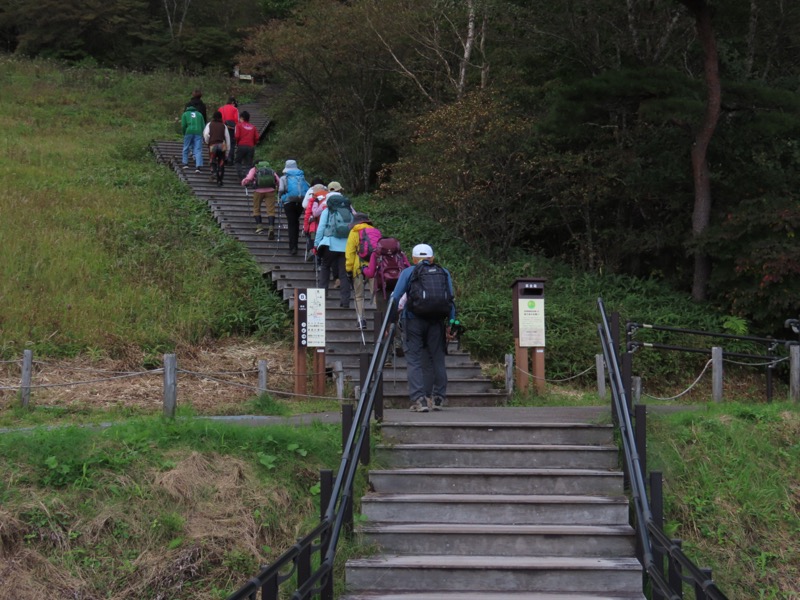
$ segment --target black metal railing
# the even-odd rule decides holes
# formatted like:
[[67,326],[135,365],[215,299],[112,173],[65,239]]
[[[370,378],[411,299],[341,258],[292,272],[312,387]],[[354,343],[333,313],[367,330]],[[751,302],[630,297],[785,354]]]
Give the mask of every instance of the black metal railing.
[[305,600],[316,597],[322,600],[333,600],[335,557],[338,543],[343,531],[352,530],[353,491],[359,460],[368,457],[370,422],[377,398],[381,397],[380,385],[384,366],[392,346],[396,328],[395,307],[391,298],[382,324],[376,335],[376,343],[363,379],[358,402],[353,413],[348,413],[344,427],[349,430],[344,440],[341,462],[334,482],[331,471],[321,472],[321,515],[320,524],[272,563],[265,567],[238,590],[229,596],[227,600],[258,600],[260,590],[262,600],[278,600],[279,587],[288,581],[295,586],[291,600]]
[[614,421],[619,427],[626,480],[630,486],[639,558],[644,568],[653,600],[682,600],[684,583],[693,587],[696,600],[728,600],[712,580],[711,570],[698,568],[682,551],[680,541],[671,539],[663,532],[663,505],[660,473],[651,474],[650,483],[651,497],[658,512],[654,512],[648,499],[645,481],[645,436],[646,410],[641,406],[637,407],[636,431],[634,430],[627,394],[618,358],[618,333],[611,328],[602,299],[597,300],[601,318],[598,330],[605,362],[607,366],[613,405]]

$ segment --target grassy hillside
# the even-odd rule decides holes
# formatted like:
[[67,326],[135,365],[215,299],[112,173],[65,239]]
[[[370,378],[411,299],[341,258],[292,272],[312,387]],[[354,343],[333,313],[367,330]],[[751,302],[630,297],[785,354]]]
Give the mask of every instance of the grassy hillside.
[[[23,347],[33,347],[38,355],[70,355],[89,350],[118,356],[137,348],[154,352],[227,334],[282,331],[286,324],[285,307],[266,290],[253,261],[240,247],[221,233],[208,215],[169,170],[157,165],[148,150],[151,139],[178,138],[174,120],[198,82],[171,74],[146,75],[89,69],[63,68],[55,64],[13,60],[0,56],[0,124],[5,142],[0,177],[0,357],[18,358]],[[222,80],[203,79],[208,106],[221,104],[227,94]]]

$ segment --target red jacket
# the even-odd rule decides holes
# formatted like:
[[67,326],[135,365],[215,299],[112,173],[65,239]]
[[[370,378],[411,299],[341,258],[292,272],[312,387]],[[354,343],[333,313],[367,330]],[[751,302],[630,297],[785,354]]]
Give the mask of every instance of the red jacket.
[[223,123],[227,121],[232,121],[234,124],[239,122],[239,113],[237,107],[232,104],[225,104],[218,109],[222,116]]
[[251,124],[245,121],[241,121],[236,125],[235,132],[235,140],[237,146],[254,146],[258,143],[259,137],[257,129]]

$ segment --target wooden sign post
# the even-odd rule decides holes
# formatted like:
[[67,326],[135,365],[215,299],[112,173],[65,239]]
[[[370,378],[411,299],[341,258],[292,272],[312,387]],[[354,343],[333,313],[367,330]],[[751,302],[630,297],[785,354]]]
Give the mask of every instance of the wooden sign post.
[[545,392],[545,363],[544,284],[546,280],[541,278],[517,279],[512,285],[513,295],[513,320],[515,347],[515,360],[517,367],[515,380],[518,389],[525,394],[532,378],[538,394]]
[[300,395],[307,395],[307,348],[314,349],[313,369],[314,393],[323,396],[325,388],[325,290],[318,288],[310,288],[306,289],[296,288],[294,298],[294,317],[295,341],[294,346],[295,380],[294,393]]

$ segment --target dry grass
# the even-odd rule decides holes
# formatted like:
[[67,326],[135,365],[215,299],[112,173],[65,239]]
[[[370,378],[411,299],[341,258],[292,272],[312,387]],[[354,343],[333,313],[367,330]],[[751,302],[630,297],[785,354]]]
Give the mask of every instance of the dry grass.
[[[230,591],[240,585],[249,573],[275,557],[281,549],[291,545],[302,528],[301,517],[311,509],[311,500],[306,500],[306,506],[298,506],[284,489],[264,484],[247,464],[236,457],[175,451],[171,456],[175,467],[165,471],[154,471],[144,476],[147,481],[120,480],[120,484],[145,486],[146,491],[141,501],[127,505],[106,504],[100,513],[86,522],[76,515],[61,514],[61,528],[49,522],[38,527],[28,525],[6,510],[0,510],[0,600],[36,600],[43,597],[92,599],[111,598],[115,600],[185,598],[204,600],[220,597],[219,585]],[[160,513],[179,515],[177,530],[170,530],[166,537],[153,527],[152,515]],[[104,548],[97,556],[105,560],[100,567],[64,558],[87,549]],[[37,508],[52,516],[53,510],[32,497],[19,511]],[[63,528],[64,534],[57,543],[49,543],[41,537]],[[268,512],[280,516],[267,522],[255,517]],[[132,552],[135,556],[121,569],[122,556]],[[125,537],[119,537],[119,524],[124,524]]]
[[[268,389],[284,392],[292,392],[294,369],[291,346],[287,341],[265,345],[249,339],[228,338],[198,346],[177,348],[178,370],[190,372],[178,374],[178,404],[191,406],[195,413],[202,415],[236,414],[241,411],[242,404],[257,394],[258,360],[266,360],[268,365]],[[134,377],[114,378],[124,373],[142,370],[144,355],[130,350],[123,359],[93,358],[85,355],[69,360],[36,360],[32,381],[33,386],[57,386],[32,389],[32,403],[38,406],[60,407],[74,411],[89,410],[95,411],[130,410],[138,414],[157,414],[163,407],[163,375],[159,372]],[[14,387],[20,385],[20,363],[0,364],[0,387]],[[0,389],[0,412],[17,404],[16,391]],[[78,385],[63,385],[85,381],[94,383]]]

